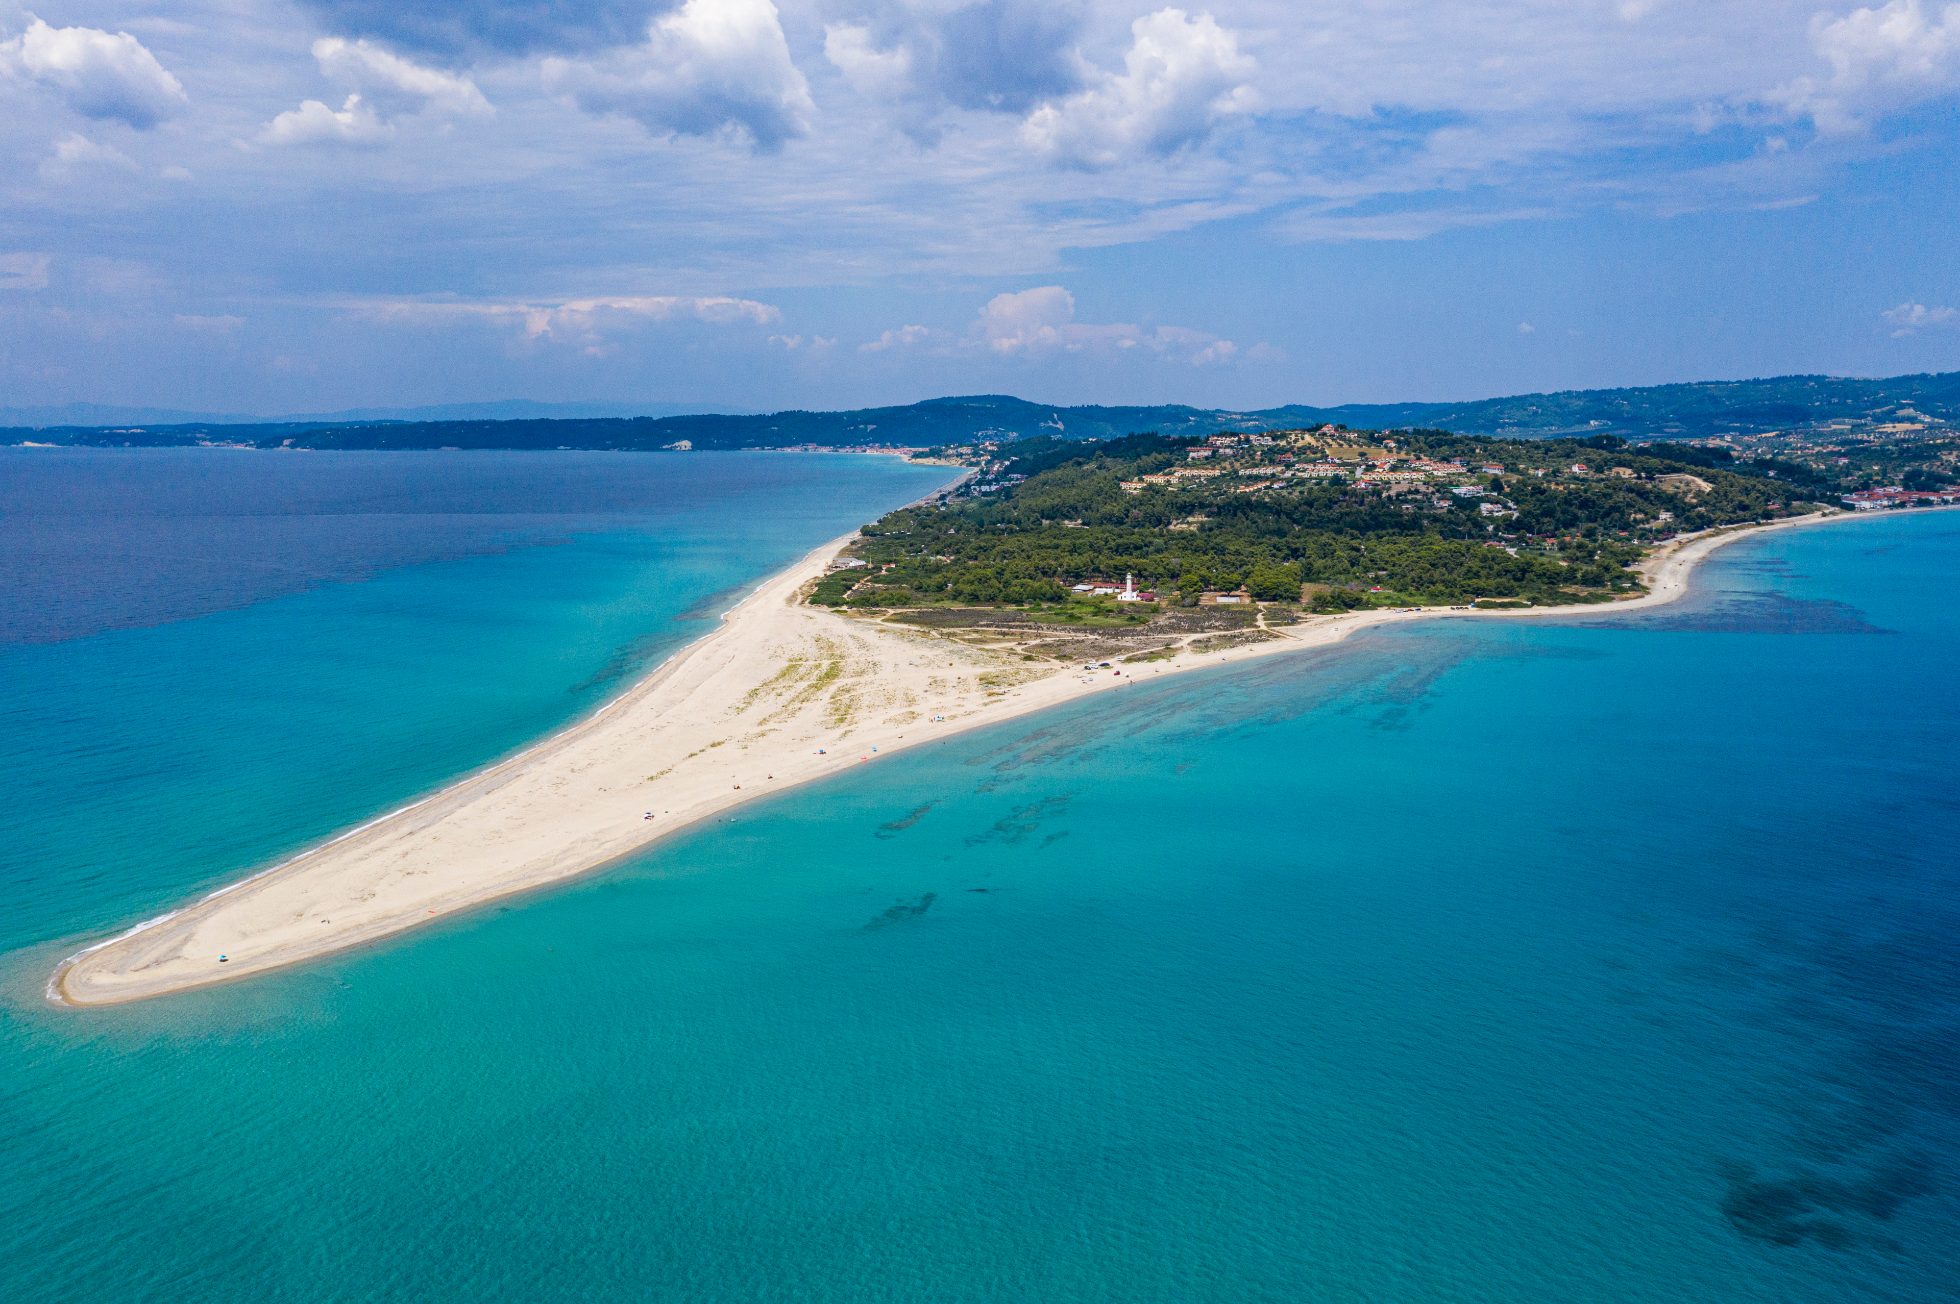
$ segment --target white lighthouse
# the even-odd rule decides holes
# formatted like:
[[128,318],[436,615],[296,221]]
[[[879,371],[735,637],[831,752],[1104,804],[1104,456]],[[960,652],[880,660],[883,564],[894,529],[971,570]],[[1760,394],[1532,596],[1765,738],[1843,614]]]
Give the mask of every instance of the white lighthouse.
[[1116,599],[1120,602],[1136,602],[1141,600],[1134,584],[1133,574],[1126,572],[1124,588]]

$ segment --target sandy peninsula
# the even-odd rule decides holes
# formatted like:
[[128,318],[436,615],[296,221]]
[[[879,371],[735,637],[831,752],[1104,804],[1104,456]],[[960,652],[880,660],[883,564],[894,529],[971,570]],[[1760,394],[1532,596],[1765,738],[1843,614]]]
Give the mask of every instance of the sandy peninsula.
[[76,1007],[135,1001],[249,976],[362,945],[487,902],[587,873],[746,802],[857,767],[889,763],[909,748],[1060,704],[1199,668],[1326,646],[1368,627],[1422,618],[1536,618],[1628,612],[1669,603],[1686,591],[1693,566],[1724,544],[1760,530],[1851,517],[1826,515],[1682,537],[1658,549],[1642,564],[1647,593],[1615,604],[1496,612],[1380,611],[1312,618],[1237,641],[1186,637],[1135,661],[1097,670],[1030,657],[1020,647],[979,645],[910,626],[808,606],[801,597],[850,539],[834,541],[766,581],[724,616],[719,626],[593,714],[485,770],[195,902],[72,955],[58,966],[47,986],[51,1001]]

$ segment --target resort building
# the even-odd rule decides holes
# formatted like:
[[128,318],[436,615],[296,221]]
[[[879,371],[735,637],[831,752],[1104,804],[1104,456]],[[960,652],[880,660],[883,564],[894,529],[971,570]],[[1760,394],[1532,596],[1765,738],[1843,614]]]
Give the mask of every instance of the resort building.
[[1871,511],[1925,505],[1949,505],[1960,503],[1960,487],[1935,490],[1910,490],[1900,487],[1883,487],[1853,493],[1843,496],[1842,501],[1856,511]]

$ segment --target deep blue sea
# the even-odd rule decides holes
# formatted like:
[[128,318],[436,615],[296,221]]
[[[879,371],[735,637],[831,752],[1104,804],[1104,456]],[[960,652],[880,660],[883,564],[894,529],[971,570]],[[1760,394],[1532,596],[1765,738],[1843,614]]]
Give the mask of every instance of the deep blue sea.
[[1441,621],[1369,633],[1338,649],[1184,677],[940,744],[747,809],[614,870],[302,970],[140,1006],[72,1013],[40,1002],[47,969],[67,950],[436,785],[601,701],[773,568],[944,477],[884,460],[756,455],[86,453],[0,453],[0,1298],[26,1300],[1327,1301],[1927,1302],[1960,1298],[1960,514],[1876,518],[1742,542],[1703,569],[1695,598],[1647,618],[1543,624]]

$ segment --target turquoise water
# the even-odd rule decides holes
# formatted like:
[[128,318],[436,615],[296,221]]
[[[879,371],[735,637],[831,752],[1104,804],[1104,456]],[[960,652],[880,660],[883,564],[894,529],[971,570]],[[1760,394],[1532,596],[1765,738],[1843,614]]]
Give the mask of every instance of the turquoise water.
[[[42,674],[0,679],[8,710],[37,722],[0,775],[34,797],[0,817],[8,1003],[0,1012],[0,1295],[275,1299],[1921,1301],[1960,1299],[1960,805],[1953,781],[1960,708],[1960,519],[1934,514],[1776,535],[1722,553],[1693,603],[1635,624],[1432,624],[1375,633],[1341,650],[1186,678],[939,745],[746,810],[615,871],[304,970],[148,1005],[77,1015],[38,1005],[38,983],[64,946],[495,753],[653,651],[683,604],[624,597],[670,572],[668,526],[408,567],[166,625],[10,650]],[[167,752],[149,769],[121,760],[150,708],[174,695]],[[141,710],[94,706],[89,682],[131,676]],[[115,803],[77,803],[96,767],[115,768]],[[691,603],[736,581],[734,561],[699,577]],[[298,704],[288,656],[318,646]]]
[[14,796],[0,812],[0,945],[132,921],[429,790],[591,709],[673,649],[705,632],[741,589],[877,513],[937,488],[949,473],[883,458],[757,454],[320,454],[257,456],[204,450],[0,452],[0,789]]

